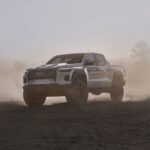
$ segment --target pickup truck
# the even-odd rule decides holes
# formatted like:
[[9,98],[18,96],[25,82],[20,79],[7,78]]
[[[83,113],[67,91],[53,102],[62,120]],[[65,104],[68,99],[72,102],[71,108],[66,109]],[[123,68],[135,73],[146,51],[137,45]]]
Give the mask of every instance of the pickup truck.
[[68,54],[60,55],[56,56],[51,59],[44,65],[31,69],[27,69],[24,75],[23,79],[24,83],[23,88],[23,95],[25,103],[29,106],[42,106],[48,96],[66,96],[67,103],[76,104],[85,104],[88,99],[88,93],[91,93],[95,95],[98,95],[104,92],[110,93],[111,100],[115,102],[119,102],[122,101],[124,93],[125,77],[125,69],[121,66],[114,66],[109,64],[104,55],[97,53],[76,53],[72,54]]

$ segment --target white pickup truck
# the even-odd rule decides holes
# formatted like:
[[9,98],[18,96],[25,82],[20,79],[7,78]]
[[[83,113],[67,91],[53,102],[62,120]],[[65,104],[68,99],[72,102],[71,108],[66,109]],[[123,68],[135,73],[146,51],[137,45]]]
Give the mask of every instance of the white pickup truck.
[[104,56],[104,55],[97,53],[74,53],[76,54],[71,54],[59,55],[54,57],[44,65],[31,69],[27,69],[23,77],[24,83],[23,90],[24,88],[23,94],[24,100],[28,106],[40,106],[44,104],[46,97],[51,96],[65,96],[68,103],[83,104],[87,102],[88,98],[88,92],[93,94],[98,95],[104,92],[110,93],[112,101],[121,102],[123,97],[124,92],[123,88],[125,84],[125,71],[123,67],[110,65]]

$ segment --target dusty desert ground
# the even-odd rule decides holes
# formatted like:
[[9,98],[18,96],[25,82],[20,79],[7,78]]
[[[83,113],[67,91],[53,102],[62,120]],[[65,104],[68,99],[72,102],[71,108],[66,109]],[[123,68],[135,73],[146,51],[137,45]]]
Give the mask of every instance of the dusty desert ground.
[[46,104],[46,105],[40,108],[29,108],[21,102],[15,101],[6,101],[0,103],[0,150],[68,150],[135,150],[150,150],[150,101],[149,99],[142,101],[134,101],[130,102],[128,101],[120,103],[113,103],[109,101],[101,99],[100,101],[90,101],[87,105],[83,106],[74,106],[68,105],[64,102],[59,103],[50,105]]

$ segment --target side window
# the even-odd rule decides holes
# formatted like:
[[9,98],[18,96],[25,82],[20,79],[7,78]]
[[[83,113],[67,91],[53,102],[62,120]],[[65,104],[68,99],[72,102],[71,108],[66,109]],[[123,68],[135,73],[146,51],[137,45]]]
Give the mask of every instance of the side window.
[[62,61],[60,57],[55,58],[52,62],[53,62],[53,64],[61,63],[60,62]]
[[106,65],[106,61],[103,55],[98,54],[96,55],[95,56],[97,63],[97,65],[103,66]]
[[91,61],[95,62],[96,65],[96,61],[95,58],[93,54],[89,54],[88,56],[87,54],[86,60],[93,60]]

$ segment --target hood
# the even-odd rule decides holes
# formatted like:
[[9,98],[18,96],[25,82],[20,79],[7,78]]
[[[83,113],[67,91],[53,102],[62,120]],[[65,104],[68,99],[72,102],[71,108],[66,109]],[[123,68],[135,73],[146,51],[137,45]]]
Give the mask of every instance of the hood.
[[69,68],[82,67],[82,64],[69,64],[65,63],[61,63],[59,64],[47,64],[40,66],[39,66],[35,68],[31,68],[26,71],[38,70],[42,70],[53,69],[65,68]]

